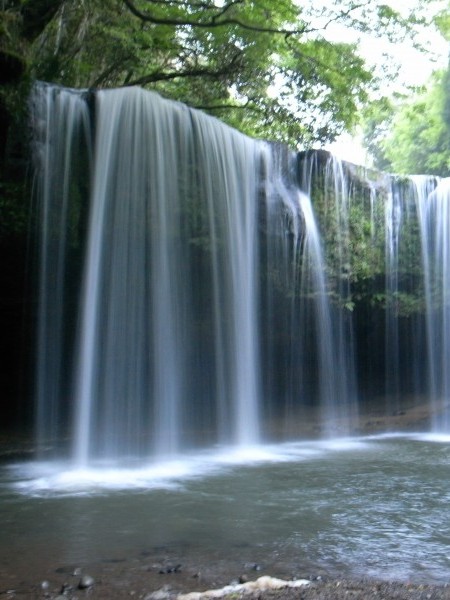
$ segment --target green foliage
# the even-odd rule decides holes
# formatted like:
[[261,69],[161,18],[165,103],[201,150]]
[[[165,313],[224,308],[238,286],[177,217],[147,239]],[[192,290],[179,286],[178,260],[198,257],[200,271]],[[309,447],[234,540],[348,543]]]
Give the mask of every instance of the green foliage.
[[367,104],[363,112],[363,144],[372,158],[375,167],[383,171],[390,171],[392,166],[383,149],[383,143],[390,133],[395,112],[395,99],[389,97],[383,96]]
[[[362,117],[364,140],[364,144],[372,157],[376,168],[397,173],[425,173],[446,176],[450,175],[450,67],[433,73],[426,85],[421,88],[411,88],[402,94],[396,93],[389,96],[379,97],[365,106]],[[450,14],[449,5],[436,13],[435,8],[438,4],[426,2],[421,5],[423,12],[422,16],[417,12],[414,19],[408,18],[409,24],[422,23],[433,35],[422,36],[428,42],[432,53],[434,37],[438,31],[446,40],[450,39]]]
[[[345,163],[336,169],[330,168],[330,159],[323,158],[312,170],[311,195],[323,242],[324,257],[329,288],[328,293],[333,302],[348,311],[353,311],[358,304],[364,304],[391,311],[398,316],[408,317],[424,311],[425,299],[421,255],[421,240],[412,184],[409,179],[384,175],[378,172],[354,167]],[[390,198],[397,198],[401,209],[401,229],[393,244],[397,252],[392,263],[386,250],[389,245],[389,216],[387,212]]]
[[434,19],[434,23],[442,35],[446,40],[450,40],[450,13],[448,5],[447,8],[442,10],[436,15]]
[[[413,32],[422,19],[418,14],[403,16],[389,5],[376,3],[371,0],[334,2],[282,0],[132,0],[10,0],[2,3],[0,30],[2,43],[20,53],[29,67],[20,84],[2,91],[0,100],[11,114],[26,96],[28,81],[35,78],[74,87],[110,87],[140,85],[209,112],[249,135],[287,143],[292,147],[326,143],[354,125],[361,106],[366,103],[370,86],[377,85],[373,73],[369,72],[354,43],[336,42],[328,32],[335,26],[345,26],[359,32],[383,36],[394,42]],[[331,279],[338,285],[356,286],[378,273],[381,262],[379,245],[374,243],[370,223],[356,201],[350,205],[351,223],[346,258],[339,257],[339,265],[330,258]],[[368,121],[384,166],[391,165],[394,158],[384,144],[386,123],[394,119],[394,102],[383,100],[371,106]],[[336,248],[340,229],[336,212],[324,214],[325,234]],[[430,143],[439,143],[444,150],[446,132],[438,129],[437,124],[416,132]],[[425,110],[431,114],[436,113],[436,97],[415,110],[418,116]],[[450,105],[441,85],[440,107],[443,115],[450,113]],[[428,164],[430,173],[440,169],[445,157],[435,155],[434,162]],[[366,191],[361,192],[364,206],[369,202]],[[347,308],[351,310],[354,300],[348,299]],[[196,243],[202,244],[201,230]]]
[[450,70],[446,70],[434,73],[428,87],[419,90],[412,98],[399,97],[394,100],[384,98],[376,103],[365,113],[365,143],[375,160],[375,167],[400,174],[423,173],[445,176],[450,175]]
[[[374,201],[373,191],[368,183],[367,174],[363,173],[360,179],[357,174],[344,170],[338,180],[334,179],[334,170],[326,169],[322,174],[320,168],[316,174],[312,191],[312,197],[320,228],[326,254],[324,258],[327,266],[327,273],[331,288],[331,293],[335,300],[349,310],[353,309],[354,304],[361,299],[364,291],[372,287],[366,284],[385,277],[385,201]],[[385,193],[384,188],[380,187],[381,193]]]
[[358,110],[366,100],[368,87],[375,83],[373,74],[368,71],[354,44],[332,42],[327,31],[334,25],[344,25],[359,31],[381,35],[396,40],[410,33],[419,19],[406,19],[387,5],[374,6],[370,0],[326,3],[308,2],[298,3],[293,0],[230,0],[223,2],[211,0],[42,0],[16,0],[8,3],[10,13],[15,15],[22,24],[22,36],[33,77],[72,87],[115,87],[127,85],[141,85],[155,90],[166,96],[205,110],[251,135],[288,143],[293,147],[331,141],[355,124]]

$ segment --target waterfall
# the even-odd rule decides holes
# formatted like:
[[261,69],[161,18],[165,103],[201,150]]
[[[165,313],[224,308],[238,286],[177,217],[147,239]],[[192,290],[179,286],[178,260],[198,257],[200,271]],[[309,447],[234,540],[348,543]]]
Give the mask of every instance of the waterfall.
[[448,180],[423,175],[402,178],[391,176],[386,178],[386,195],[381,194],[375,199],[384,214],[385,291],[384,345],[385,385],[386,409],[389,414],[402,413],[402,398],[410,396],[417,402],[424,397],[429,407],[429,427],[436,432],[449,432],[449,413],[450,391],[448,375],[448,363],[450,356],[450,349],[448,300],[450,243],[448,232],[450,225],[449,216],[450,188]]
[[[313,298],[314,321],[316,325],[316,338],[318,360],[319,402],[323,418],[323,429],[329,435],[348,434],[357,415],[357,399],[354,338],[350,301],[350,232],[349,227],[351,194],[348,188],[348,179],[344,172],[342,162],[330,155],[321,168],[318,163],[318,157],[315,153],[303,159],[300,183],[306,193],[302,201],[306,235],[304,259],[309,266],[303,274],[303,298]],[[319,171],[321,179],[320,193],[314,181]],[[321,210],[325,212],[321,219],[316,216]],[[324,195],[319,202],[319,193]],[[327,233],[332,235],[326,240]],[[335,281],[330,281],[331,274]]]
[[386,382],[385,392],[389,407],[393,406],[395,410],[399,410],[400,384],[400,368],[399,359],[400,355],[399,340],[399,327],[397,309],[397,300],[400,292],[399,283],[399,251],[400,247],[403,221],[408,216],[408,211],[402,210],[405,208],[404,197],[401,193],[401,187],[397,186],[395,180],[391,180],[385,204],[385,250],[386,272],[385,280],[386,292],[385,344],[386,368],[385,382]]
[[[259,442],[259,404],[260,390],[257,281],[258,277],[258,192],[263,146],[212,119],[138,88],[95,93],[94,123],[86,116],[92,97],[48,86],[37,86],[34,99],[36,124],[51,114],[46,131],[36,135],[41,152],[52,153],[38,169],[41,191],[41,271],[44,275],[40,297],[40,316],[38,378],[54,386],[52,393],[39,383],[39,421],[47,422],[49,403],[70,404],[67,421],[76,462],[81,465],[96,457],[169,456],[198,443],[199,432],[204,441],[249,445]],[[65,283],[64,266],[66,253],[69,213],[88,214],[76,225],[83,228],[83,240],[79,243],[76,260],[82,263],[78,277],[77,308],[70,316],[78,325],[70,340],[66,340],[61,306]],[[66,185],[61,193],[58,182],[68,180],[80,149],[74,147],[75,132],[84,139],[86,159],[81,179]],[[57,211],[54,233],[59,230],[58,248],[49,250],[52,240],[46,214]],[[54,417],[40,439],[62,435]],[[47,362],[50,353],[51,364],[67,355],[64,372]],[[49,332],[58,339],[49,353]],[[63,377],[67,386],[64,400],[59,380]],[[80,185],[90,188],[81,199]],[[69,108],[79,104],[79,113]]]
[[78,467],[100,460],[127,461],[175,457],[190,449],[218,446],[247,447],[267,441],[310,435],[341,436],[357,431],[361,400],[384,395],[387,415],[401,414],[404,397],[429,401],[433,429],[449,431],[450,374],[447,365],[450,350],[449,277],[450,260],[449,183],[425,176],[402,178],[357,171],[331,156],[315,151],[300,156],[284,147],[250,139],[210,116],[138,88],[89,92],[36,84],[32,97],[39,267],[36,363],[37,431],[40,448],[63,444]]
[[64,359],[66,352],[67,339],[71,334],[71,323],[67,321],[68,307],[74,299],[70,297],[74,292],[68,279],[68,257],[76,244],[79,232],[74,225],[74,216],[70,198],[75,181],[81,181],[76,193],[83,193],[83,187],[90,176],[89,169],[90,160],[84,156],[90,146],[90,134],[89,111],[83,94],[72,90],[54,89],[48,86],[37,87],[33,99],[34,128],[35,136],[34,153],[38,174],[36,182],[39,218],[39,302],[37,318],[37,424],[38,440],[50,441],[58,434],[59,424],[70,393]]
[[[327,421],[340,417],[338,408],[347,393],[342,344],[343,332],[330,305],[321,241],[310,199],[298,186],[296,155],[278,147],[246,137],[213,118],[138,88],[87,93],[38,84],[33,94],[37,180],[40,200],[41,311],[38,335],[38,413],[40,446],[65,437],[72,440],[71,455],[76,464],[85,465],[96,459],[127,460],[176,456],[186,449],[217,444],[245,447],[281,434],[273,424],[281,416],[286,424],[298,418],[300,407],[320,402]],[[304,333],[311,332],[315,341],[314,355],[310,356]],[[336,433],[334,425],[322,430]]]
[[450,371],[449,367],[450,349],[450,242],[450,212],[449,208],[450,196],[450,180],[446,179],[437,182],[427,177],[415,177],[417,211],[419,219],[421,240],[426,323],[426,347],[423,354],[427,364],[427,387],[432,409],[432,427],[434,431],[448,433],[450,429]]
[[[384,402],[387,429],[391,428],[390,417],[405,414],[405,406],[427,406],[420,426],[440,432],[449,432],[449,393],[448,365],[450,349],[448,301],[450,242],[448,234],[450,190],[448,181],[424,175],[404,177],[374,172],[343,164],[334,157],[316,152],[303,156],[301,183],[311,198],[318,221],[324,257],[322,262],[331,279],[323,284],[333,302],[326,305],[332,312],[331,331],[326,337],[334,348],[333,368],[320,371],[331,373],[333,395],[329,423],[341,418],[340,407],[348,403],[343,415],[356,416],[356,405],[366,397],[378,398],[375,410],[379,413]],[[328,318],[322,316],[319,321],[326,324]]]

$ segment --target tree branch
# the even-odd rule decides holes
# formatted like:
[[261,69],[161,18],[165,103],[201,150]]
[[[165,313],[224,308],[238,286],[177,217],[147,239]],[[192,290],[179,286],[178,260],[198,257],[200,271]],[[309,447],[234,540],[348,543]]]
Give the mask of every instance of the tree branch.
[[235,0],[229,4],[217,14],[205,20],[171,18],[169,17],[159,17],[148,11],[144,13],[136,7],[132,0],[122,0],[130,12],[143,21],[159,25],[178,26],[188,26],[204,28],[211,28],[234,25],[246,30],[253,31],[260,33],[268,33],[284,35],[299,35],[305,33],[306,29],[304,27],[291,29],[268,27],[250,24],[235,18],[230,18],[220,19],[232,5],[239,3],[240,0]]
[[[146,0],[153,4],[158,4],[162,5],[166,7],[169,5],[177,6],[185,8],[189,8],[191,7],[195,8],[199,8],[210,11],[212,10],[216,11],[218,7],[211,6],[211,4],[207,2],[198,1],[192,0]],[[235,2],[241,2],[244,0],[235,0]]]
[[[208,12],[208,19],[198,19],[200,20],[163,17],[159,17],[148,10],[144,12],[138,9],[133,0],[122,0],[131,13],[143,21],[161,25],[176,26],[188,26],[206,28],[234,25],[244,29],[261,33],[269,33],[283,35],[287,37],[294,35],[302,35],[319,31],[324,31],[330,27],[333,23],[339,22],[348,18],[356,11],[367,6],[368,2],[360,2],[332,17],[320,27],[310,27],[304,26],[290,29],[284,28],[267,27],[244,22],[238,18],[222,18],[230,9],[239,4],[243,4],[244,0],[231,0],[224,5],[220,10],[206,2],[191,0],[146,0],[152,4],[169,5],[184,7],[189,7],[203,10]],[[211,16],[211,11],[218,11],[217,13]]]
[[326,30],[329,26],[333,24],[349,17],[350,17],[351,13],[352,13],[360,8],[362,8],[367,5],[365,3],[361,3],[351,7],[346,11],[344,11],[330,18],[321,28],[322,30]]
[[249,101],[246,102],[246,103],[238,105],[236,104],[231,104],[209,105],[192,105],[192,108],[195,108],[197,110],[220,111],[221,110],[245,110],[259,113],[264,112],[260,108],[256,106]]
[[204,68],[201,68],[183,71],[171,72],[166,73],[156,72],[139,78],[126,83],[123,87],[128,86],[137,86],[164,81],[168,81],[180,78],[202,77],[217,78],[229,75],[232,71],[232,62],[220,69],[216,70]]

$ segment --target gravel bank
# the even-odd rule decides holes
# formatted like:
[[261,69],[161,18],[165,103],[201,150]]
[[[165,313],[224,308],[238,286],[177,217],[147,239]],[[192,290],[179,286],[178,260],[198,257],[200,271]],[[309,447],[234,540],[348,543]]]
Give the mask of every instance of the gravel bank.
[[[226,600],[441,600],[450,599],[450,585],[433,585],[403,582],[386,582],[371,580],[351,580],[341,579],[325,580],[321,579],[300,587],[246,593],[237,591],[225,593],[222,597]],[[0,589],[0,597],[8,599],[63,600],[113,600],[131,598],[142,600],[177,600],[184,591],[177,586],[164,585],[158,588],[157,582],[129,581],[124,585],[125,581],[115,581],[112,577],[109,581],[102,579],[97,581],[93,580],[93,584],[84,589],[80,589],[76,582],[59,584],[45,582],[30,586],[24,585],[20,588],[12,589]],[[198,586],[199,592],[203,586]]]

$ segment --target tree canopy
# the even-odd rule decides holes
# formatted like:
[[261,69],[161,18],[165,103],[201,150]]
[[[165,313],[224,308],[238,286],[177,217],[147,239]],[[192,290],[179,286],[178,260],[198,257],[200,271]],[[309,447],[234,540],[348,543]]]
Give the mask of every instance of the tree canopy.
[[420,88],[410,95],[397,95],[390,98],[383,97],[372,103],[365,111],[364,124],[364,137],[366,146],[374,160],[374,166],[379,169],[401,174],[422,173],[433,175],[450,176],[450,69],[435,71],[426,86]]
[[[372,157],[376,168],[401,174],[421,173],[444,176],[450,176],[450,65],[432,73],[426,85],[388,96],[382,96],[371,102],[365,107],[363,119],[364,143]],[[445,39],[450,40],[450,13],[448,9],[437,14],[434,19],[435,25]]]
[[251,135],[303,146],[331,141],[356,122],[358,112],[376,78],[358,52],[355,38],[344,42],[335,32],[344,26],[354,32],[384,36],[394,40],[413,33],[422,20],[411,14],[406,17],[386,4],[374,3],[370,0],[333,2],[298,2],[291,0],[130,0],[5,0],[1,13],[4,31],[3,46],[8,45],[8,40],[26,56],[30,77],[74,87],[110,87],[139,85],[153,89],[166,96],[205,110]]

